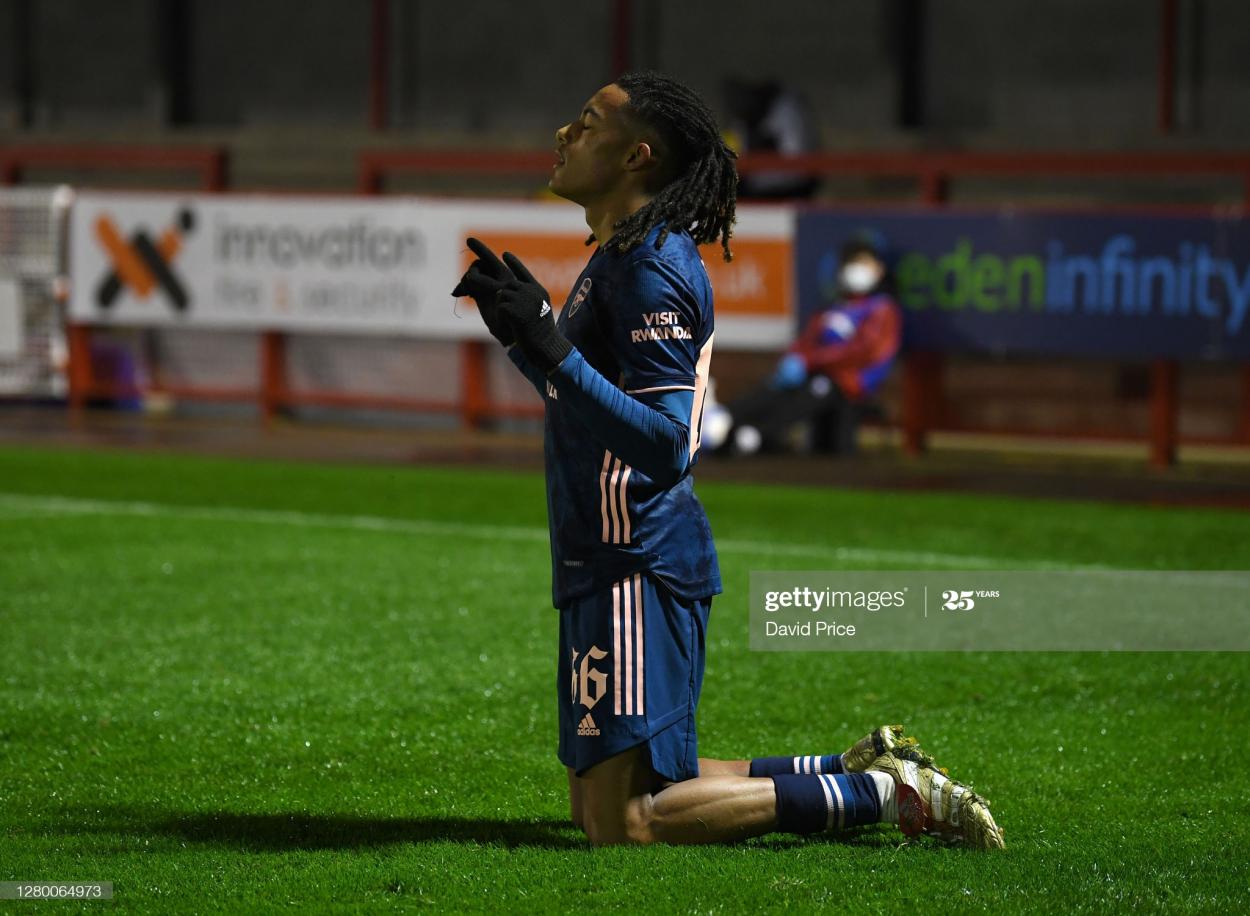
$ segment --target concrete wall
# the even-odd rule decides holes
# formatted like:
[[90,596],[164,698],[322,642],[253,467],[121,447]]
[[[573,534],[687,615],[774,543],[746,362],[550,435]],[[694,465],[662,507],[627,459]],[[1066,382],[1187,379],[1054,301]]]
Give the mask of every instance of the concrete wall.
[[[117,120],[130,121],[151,121],[159,103],[159,91],[154,20],[150,0],[111,0],[106,4],[84,0],[42,0],[29,4],[33,39],[28,45],[34,67],[31,75],[36,91],[34,113],[36,124],[55,128],[71,122],[93,124]],[[0,8],[0,50],[9,51],[1,56],[0,97],[12,104],[15,94],[14,51],[23,37],[13,34],[17,10],[15,0],[6,0]]]
[[369,68],[370,4],[356,0],[193,0],[191,7],[191,58],[192,112],[195,121],[211,125],[362,124],[366,123]]
[[18,38],[15,33],[13,0],[0,0],[0,61],[8,62],[4,72],[0,72],[0,131],[17,124],[18,114],[17,107],[14,64]]
[[897,68],[892,47],[891,4],[845,1],[796,3],[753,0],[696,0],[672,4],[654,0],[647,5],[652,17],[639,32],[638,63],[665,71],[697,88],[716,108],[721,105],[723,81],[728,75],[754,79],[779,79],[801,92],[830,140],[842,131],[888,130],[895,124],[898,92]]
[[[827,146],[965,142],[995,145],[1118,146],[1156,143],[1159,3],[1148,0],[929,0],[923,100],[928,117],[923,131],[905,131],[898,126],[897,24],[901,5],[893,0],[633,0],[633,66],[661,68],[691,83],[718,108],[725,77],[780,78],[807,95]],[[537,146],[611,75],[611,0],[392,0],[392,108],[397,129],[421,136],[488,134],[490,143]],[[220,128],[296,125],[365,128],[367,120],[371,4],[365,0],[188,0],[192,125]],[[27,0],[32,11],[37,126],[65,130],[102,123],[160,126],[164,95],[156,48],[158,0]],[[1243,0],[1181,0],[1182,38],[1177,111],[1185,135],[1212,146],[1250,142],[1250,5]],[[21,41],[13,27],[18,0],[0,0],[0,62],[10,64]],[[16,67],[0,65],[0,126],[13,121]]]
[[419,129],[516,131],[534,136],[522,138],[522,145],[539,146],[550,142],[551,132],[577,115],[584,100],[609,79],[609,6],[605,1],[570,3],[565,0],[528,0],[502,3],[495,0],[432,0],[415,4],[395,3],[396,116],[400,125]]
[[1250,4],[1243,0],[1204,0],[1190,13],[1195,39],[1194,61],[1188,77],[1194,88],[1194,132],[1207,137],[1235,136],[1242,139],[1250,135]]
[[1022,133],[1033,136],[1101,136],[1149,133],[1155,126],[1159,25],[1158,3],[1137,0],[1049,0],[1043,3],[992,3],[981,0],[944,0],[932,6],[929,40],[930,70],[926,99],[932,126],[947,130],[967,129]]

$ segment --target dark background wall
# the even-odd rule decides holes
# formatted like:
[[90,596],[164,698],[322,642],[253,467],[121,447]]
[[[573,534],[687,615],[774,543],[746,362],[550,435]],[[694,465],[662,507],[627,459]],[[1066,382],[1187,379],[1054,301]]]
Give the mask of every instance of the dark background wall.
[[1160,14],[1157,3],[1134,0],[1050,0],[1044,3],[988,3],[975,0],[944,0],[932,10],[928,48],[932,77],[927,87],[928,108],[934,125],[942,128],[1064,133],[1099,132],[1128,133],[1151,128],[1155,122]]
[[191,123],[257,126],[312,122],[317,123],[348,124],[361,121],[369,74],[369,4],[350,0],[191,0],[189,28]]
[[[158,88],[155,21],[151,0],[118,0],[106,4],[57,0],[22,3],[6,0],[0,7],[0,46],[6,67],[0,97],[15,105],[18,94],[16,63],[24,56],[32,89],[31,114],[36,123],[99,122],[108,120],[149,121],[155,117]],[[18,33],[19,17],[25,19],[25,34]]]
[[510,4],[485,0],[440,1],[394,4],[395,121],[401,126],[466,131],[553,130],[574,116],[589,93],[609,79],[609,4],[605,2],[570,3],[565,0],[524,0]]
[[[388,0],[386,131],[370,126],[370,77],[373,61],[373,0],[0,0],[0,142],[206,144],[227,150],[231,188],[347,191],[356,187],[356,153],[365,146],[542,148],[592,91],[615,76],[615,0]],[[1176,0],[1175,130],[1164,136],[1158,125],[1162,0],[628,0],[629,66],[662,69],[695,86],[722,114],[725,78],[779,79],[805,95],[826,149],[1248,149],[1250,139],[1250,1]],[[1148,421],[1142,366],[952,362],[946,384],[968,423],[1047,429],[1080,426],[1140,434]],[[1243,202],[1245,190],[1236,178],[1156,182],[1044,178],[956,180],[949,193],[955,203],[1068,205]],[[1186,367],[1183,422],[1187,435],[1229,436],[1238,429],[1243,379],[1238,368],[1210,367],[1199,374]],[[129,173],[35,165],[23,180],[103,186],[194,187],[197,176],[177,171]],[[388,191],[535,195],[541,186],[530,175],[506,180],[476,175],[461,179],[394,177]],[[845,177],[826,180],[820,194],[827,201],[913,199],[913,183]],[[718,356],[725,396],[771,372],[771,355]],[[254,369],[253,342],[229,350]],[[433,378],[454,379],[445,352]],[[896,417],[897,378],[883,397]],[[206,347],[201,334],[187,352]]]
[[[1160,3],[1147,0],[705,0],[635,0],[630,4],[631,64],[664,69],[694,85],[719,107],[724,77],[780,78],[807,95],[827,146],[844,146],[892,135],[1050,140],[1053,146],[1147,142],[1156,134]],[[152,130],[174,122],[197,128],[367,127],[372,3],[359,0],[0,0],[0,127],[69,131],[96,125]],[[611,0],[390,0],[389,106],[394,129],[438,134],[491,133],[502,143],[525,145],[564,121],[586,95],[613,75]],[[1250,4],[1240,0],[1179,0],[1177,111],[1179,134],[1215,145],[1250,140]],[[918,117],[907,118],[902,99],[910,80],[914,84]]]

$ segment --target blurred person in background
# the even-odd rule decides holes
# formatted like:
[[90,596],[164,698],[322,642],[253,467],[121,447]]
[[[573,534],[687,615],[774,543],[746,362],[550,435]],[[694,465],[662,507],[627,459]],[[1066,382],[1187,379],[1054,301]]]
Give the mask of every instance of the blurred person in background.
[[854,452],[858,416],[888,375],[901,344],[902,314],[893,296],[886,244],[879,234],[863,230],[846,239],[841,249],[831,305],[812,316],[764,386],[723,407],[718,405],[705,418],[705,445],[739,454],[785,449],[790,432],[800,423],[808,424],[808,443],[814,451],[839,454]]
[[[807,104],[799,93],[775,81],[753,82],[732,78],[725,82],[724,92],[730,119],[727,132],[732,147],[740,153],[764,152],[794,155],[812,152],[816,147],[815,136]],[[819,185],[819,178],[801,173],[767,171],[747,173],[742,176],[738,191],[739,197],[744,200],[811,199]]]

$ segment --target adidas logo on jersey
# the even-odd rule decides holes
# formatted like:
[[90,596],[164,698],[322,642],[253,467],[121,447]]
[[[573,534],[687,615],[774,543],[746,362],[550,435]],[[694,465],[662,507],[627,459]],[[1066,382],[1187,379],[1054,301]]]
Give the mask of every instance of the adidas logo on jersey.
[[580,736],[600,736],[600,730],[596,725],[591,715],[588,712],[583,718],[578,726],[577,733]]
[[551,312],[551,308],[548,302],[545,299],[540,310],[539,317],[544,317]]

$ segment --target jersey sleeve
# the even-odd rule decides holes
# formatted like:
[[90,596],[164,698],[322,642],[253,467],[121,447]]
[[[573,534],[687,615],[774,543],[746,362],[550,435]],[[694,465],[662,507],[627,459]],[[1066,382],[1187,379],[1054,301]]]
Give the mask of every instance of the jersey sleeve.
[[689,284],[672,265],[656,259],[639,259],[628,266],[614,284],[610,331],[612,348],[621,372],[620,385],[625,392],[632,395],[674,390],[695,390],[700,349],[710,330],[704,327],[703,309]]
[[685,474],[691,462],[689,418],[692,412],[693,393],[682,389],[630,395],[615,386],[588,363],[579,351],[574,348],[548,378],[562,403],[576,414],[595,438],[631,466],[640,469],[655,482],[665,486],[673,484]]
[[624,266],[613,282],[608,321],[602,326],[620,377],[607,380],[575,350],[549,377],[564,404],[576,413],[597,438],[612,451],[662,485],[671,485],[688,471],[697,447],[696,410],[700,394],[699,379],[700,368],[706,376],[705,354],[710,357],[710,328],[704,328],[702,304],[678,269],[660,260],[643,258]]
[[507,356],[516,367],[531,383],[541,398],[546,396],[546,379],[540,371],[529,363],[520,347],[514,344],[505,349]]

